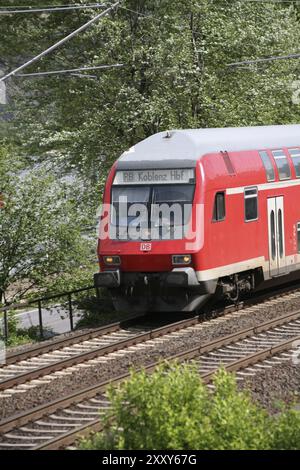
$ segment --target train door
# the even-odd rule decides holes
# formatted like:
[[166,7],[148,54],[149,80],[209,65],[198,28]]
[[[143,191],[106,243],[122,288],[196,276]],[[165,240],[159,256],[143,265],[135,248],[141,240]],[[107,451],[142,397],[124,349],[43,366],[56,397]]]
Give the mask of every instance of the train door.
[[270,269],[270,273],[271,277],[277,276],[286,273],[285,239],[284,214],[284,200],[283,196],[277,197],[268,199],[268,220],[269,242],[269,251]]

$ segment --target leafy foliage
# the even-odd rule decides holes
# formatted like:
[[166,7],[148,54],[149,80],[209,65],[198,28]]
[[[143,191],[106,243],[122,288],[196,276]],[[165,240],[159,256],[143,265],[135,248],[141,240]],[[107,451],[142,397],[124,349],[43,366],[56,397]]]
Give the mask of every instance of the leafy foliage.
[[[13,347],[25,344],[32,343],[36,342],[40,340],[40,333],[39,326],[32,326],[28,328],[20,328],[18,325],[18,321],[16,317],[12,311],[8,317],[8,327],[9,335],[5,345],[8,347]],[[52,336],[53,334],[51,330],[47,329],[44,333],[45,335]],[[4,341],[4,337],[0,336],[0,340]]]
[[215,389],[212,393],[201,381],[196,366],[186,365],[161,366],[152,374],[132,372],[130,380],[110,390],[111,409],[105,419],[105,432],[96,434],[90,439],[81,441],[81,449],[113,449],[117,450],[160,449],[235,450],[254,449],[298,449],[300,440],[300,413],[292,410],[284,410],[279,417],[269,416],[267,412],[251,401],[247,393],[238,391],[234,376],[222,370],[216,375],[214,382]]
[[[80,263],[87,262],[91,256],[88,240],[82,238],[82,227],[84,223],[84,218],[78,209],[72,186],[68,183],[57,183],[54,177],[40,168],[29,171],[20,171],[15,175],[14,158],[6,154],[5,163],[1,168],[1,189],[4,196],[5,207],[0,210],[0,300],[11,301],[21,297],[31,288],[44,287],[46,279],[66,272],[72,272]],[[14,167],[14,174],[10,169]]]
[[[86,78],[75,76],[53,76],[35,79],[15,78],[8,85],[14,119],[10,129],[27,156],[34,155],[53,160],[64,170],[74,168],[94,182],[102,181],[110,165],[122,151],[151,134],[168,128],[232,126],[296,122],[299,118],[299,108],[292,103],[292,84],[298,74],[297,62],[285,61],[239,69],[229,69],[226,64],[242,60],[298,51],[300,33],[296,7],[278,2],[247,2],[240,0],[188,0],[184,2],[177,0],[125,0],[118,9],[32,67],[27,71],[48,70],[103,64],[124,63],[124,68],[90,72]],[[0,25],[4,38],[0,46],[0,56],[6,58],[6,69],[11,69],[28,57],[33,56],[95,15],[93,9],[40,16],[37,22],[35,14],[0,18]],[[31,3],[35,6],[42,4],[37,0]],[[70,4],[79,2],[70,0]]]

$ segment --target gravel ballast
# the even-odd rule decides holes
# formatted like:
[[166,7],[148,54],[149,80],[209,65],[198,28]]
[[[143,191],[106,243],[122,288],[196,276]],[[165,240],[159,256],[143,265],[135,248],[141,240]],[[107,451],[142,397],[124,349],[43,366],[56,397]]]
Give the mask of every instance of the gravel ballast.
[[[300,291],[295,293],[232,313],[220,318],[204,322],[197,327],[192,327],[143,344],[145,347],[137,346],[113,353],[101,358],[71,367],[64,371],[56,373],[0,393],[0,420],[9,416],[51,401],[81,389],[113,378],[125,373],[132,367],[138,368],[164,358],[187,350],[239,331],[243,329],[252,327],[300,309]],[[282,374],[282,380],[270,378],[270,394],[274,390],[279,398],[286,395],[289,389],[299,388],[299,368],[297,376],[294,365],[289,368],[287,364],[283,364],[281,367],[290,369],[288,373]],[[262,378],[254,378],[254,382],[257,386],[254,396],[264,394],[267,404],[267,394],[265,390],[269,382],[266,378],[272,369],[266,369],[260,374]]]

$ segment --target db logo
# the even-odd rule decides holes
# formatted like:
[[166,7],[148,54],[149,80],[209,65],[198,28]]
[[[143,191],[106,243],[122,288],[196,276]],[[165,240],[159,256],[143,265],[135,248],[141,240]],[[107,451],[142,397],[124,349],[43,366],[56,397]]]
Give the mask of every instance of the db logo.
[[152,247],[152,244],[150,243],[141,243],[140,248],[141,251],[148,252],[146,251],[151,251]]

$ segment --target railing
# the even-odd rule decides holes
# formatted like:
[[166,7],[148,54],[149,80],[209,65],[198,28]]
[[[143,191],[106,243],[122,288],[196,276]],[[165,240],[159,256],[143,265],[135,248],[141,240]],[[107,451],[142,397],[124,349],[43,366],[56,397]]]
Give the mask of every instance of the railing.
[[99,288],[92,286],[87,287],[71,291],[61,293],[46,297],[39,298],[25,303],[20,303],[10,304],[1,308],[0,309],[0,313],[3,313],[4,331],[4,338],[7,343],[9,336],[9,330],[8,311],[13,310],[29,307],[33,305],[37,305],[39,322],[39,334],[41,339],[44,339],[43,319],[42,304],[46,302],[60,298],[67,297],[68,308],[69,314],[70,327],[70,331],[74,331],[74,324],[73,311],[72,296],[79,293],[92,290],[95,290],[96,295],[99,300],[100,294]]

